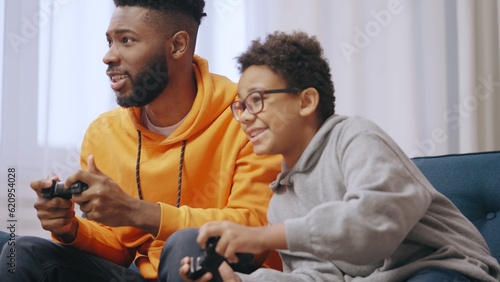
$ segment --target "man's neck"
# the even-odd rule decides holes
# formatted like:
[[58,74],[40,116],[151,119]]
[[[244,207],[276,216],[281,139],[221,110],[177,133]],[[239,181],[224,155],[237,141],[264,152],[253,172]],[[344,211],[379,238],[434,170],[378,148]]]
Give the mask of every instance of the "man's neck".
[[181,120],[188,114],[192,107],[196,96],[196,85],[191,85],[193,86],[181,88],[177,87],[177,90],[166,88],[164,92],[157,97],[154,101],[143,107],[143,110],[152,124],[158,127],[164,127],[171,126],[178,123]]

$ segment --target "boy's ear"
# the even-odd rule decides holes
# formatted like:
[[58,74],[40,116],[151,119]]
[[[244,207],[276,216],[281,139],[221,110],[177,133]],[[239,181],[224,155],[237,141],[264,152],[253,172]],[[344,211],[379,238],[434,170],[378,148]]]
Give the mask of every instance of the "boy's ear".
[[300,114],[301,116],[305,116],[314,115],[318,106],[319,100],[319,95],[318,91],[314,88],[310,87],[305,89],[300,93],[301,101],[301,107]]
[[189,41],[190,39],[189,34],[185,31],[180,31],[173,35],[171,39],[170,50],[172,57],[177,58],[181,57],[186,51],[188,48]]

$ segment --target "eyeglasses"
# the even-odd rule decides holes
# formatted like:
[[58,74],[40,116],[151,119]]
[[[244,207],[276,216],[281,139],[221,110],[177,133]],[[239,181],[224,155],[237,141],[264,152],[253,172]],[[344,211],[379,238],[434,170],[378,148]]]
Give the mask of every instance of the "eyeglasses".
[[247,109],[249,113],[254,115],[259,113],[263,110],[264,106],[264,100],[263,95],[267,94],[282,93],[293,93],[301,90],[297,88],[286,88],[284,89],[261,90],[257,90],[249,93],[247,97],[243,101],[237,100],[231,103],[231,109],[235,119],[238,121],[240,121],[241,114]]

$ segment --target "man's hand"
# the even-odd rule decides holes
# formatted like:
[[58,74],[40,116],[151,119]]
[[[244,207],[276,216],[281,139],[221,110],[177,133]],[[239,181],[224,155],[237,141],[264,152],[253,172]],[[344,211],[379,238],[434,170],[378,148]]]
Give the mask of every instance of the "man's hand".
[[[218,269],[222,279],[225,282],[241,282],[241,279],[237,276],[229,265],[225,262],[223,262]],[[189,282],[193,282],[193,280],[188,279],[187,275],[190,270],[190,257],[186,257],[181,260],[181,265],[179,269],[179,274],[183,280]],[[209,271],[201,277],[194,282],[208,282],[212,279],[212,275]]]
[[59,179],[54,175],[51,180],[50,178],[36,180],[30,183],[31,188],[37,193],[38,197],[33,207],[37,210],[37,216],[41,223],[42,228],[50,232],[55,236],[68,243],[75,240],[78,226],[78,222],[75,217],[74,204],[71,200],[67,200],[59,197],[49,199],[41,197],[41,189],[50,187],[52,184],[52,179],[57,180]]
[[161,214],[159,205],[149,202],[134,198],[125,193],[113,180],[104,174],[97,168],[92,155],[88,156],[88,171],[79,171],[67,178],[66,183],[67,187],[78,180],[87,184],[89,188],[80,194],[73,194],[72,199],[74,202],[80,205],[80,210],[85,213],[87,219],[92,220],[110,226],[133,226],[141,229],[151,234],[156,235],[159,228]]

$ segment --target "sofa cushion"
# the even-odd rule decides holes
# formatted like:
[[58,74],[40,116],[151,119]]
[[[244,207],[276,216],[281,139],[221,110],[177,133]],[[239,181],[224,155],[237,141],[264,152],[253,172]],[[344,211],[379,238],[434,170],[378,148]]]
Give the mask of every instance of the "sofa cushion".
[[500,151],[485,152],[423,157],[417,157],[412,159],[417,166],[434,186],[439,191],[450,199],[458,208],[478,229],[485,239],[494,257],[500,262]]

